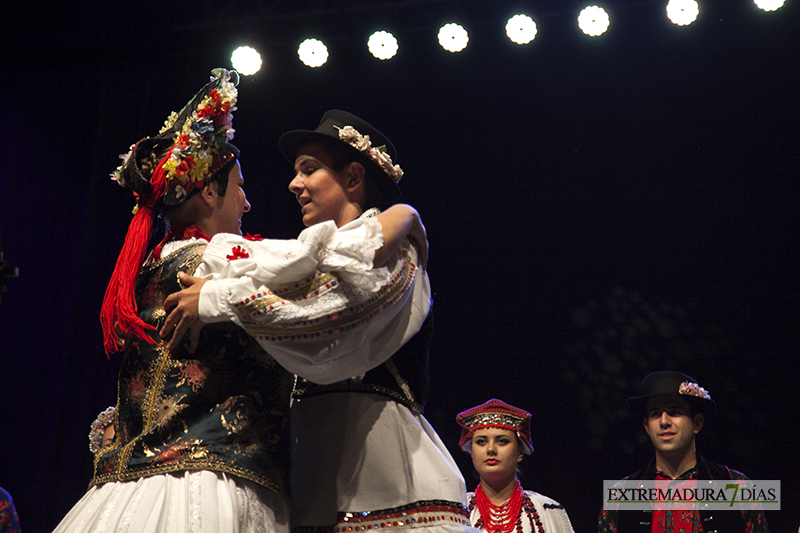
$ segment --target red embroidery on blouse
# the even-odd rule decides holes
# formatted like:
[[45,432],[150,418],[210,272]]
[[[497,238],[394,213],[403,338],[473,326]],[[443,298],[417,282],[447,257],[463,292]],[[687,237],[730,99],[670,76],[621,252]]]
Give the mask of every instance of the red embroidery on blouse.
[[235,246],[232,250],[232,254],[225,257],[230,261],[243,258],[248,258],[249,254],[246,250],[239,246]]

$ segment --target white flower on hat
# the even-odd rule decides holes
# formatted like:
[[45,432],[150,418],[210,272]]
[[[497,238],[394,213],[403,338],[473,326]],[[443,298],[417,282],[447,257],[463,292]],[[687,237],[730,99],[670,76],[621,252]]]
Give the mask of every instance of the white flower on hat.
[[132,155],[133,150],[137,144],[132,144],[129,150],[126,154],[120,154],[119,157],[122,161],[121,165],[116,168],[110,175],[112,180],[117,182],[121,186],[125,186],[122,176],[121,172],[123,167],[125,166]]
[[159,133],[163,133],[173,127],[175,123],[179,118],[179,114],[173,111],[165,121],[164,125],[161,129]]
[[340,140],[346,142],[369,157],[379,165],[384,172],[397,182],[402,178],[403,172],[399,165],[393,165],[391,157],[385,150],[385,146],[373,147],[370,140],[369,135],[361,135],[353,126],[347,125],[341,128],[335,126],[339,133]]
[[685,381],[679,385],[679,394],[684,395],[689,395],[711,400],[710,394],[703,388],[696,383]]

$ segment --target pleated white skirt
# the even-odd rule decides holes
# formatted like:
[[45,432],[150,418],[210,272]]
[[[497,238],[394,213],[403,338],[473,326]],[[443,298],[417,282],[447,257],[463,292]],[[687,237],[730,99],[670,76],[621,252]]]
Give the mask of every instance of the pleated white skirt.
[[126,482],[114,482],[92,487],[71,510],[54,531],[58,533],[94,533],[105,532],[148,533],[152,532],[167,533],[289,533],[289,514],[287,504],[284,499],[260,485],[222,473],[207,471],[196,471],[173,475],[157,475]]

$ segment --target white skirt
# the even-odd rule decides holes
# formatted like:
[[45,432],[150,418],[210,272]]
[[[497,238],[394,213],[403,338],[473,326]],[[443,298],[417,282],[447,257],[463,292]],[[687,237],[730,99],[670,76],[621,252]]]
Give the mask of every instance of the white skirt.
[[92,487],[71,510],[54,531],[58,533],[122,532],[137,533],[154,532],[173,533],[185,532],[234,533],[289,533],[289,518],[288,506],[284,499],[260,485],[222,473],[207,471],[193,471],[175,475],[157,475],[126,482],[114,482]]
[[464,504],[466,500],[466,487],[458,467],[435,431],[421,414],[416,414],[397,402],[375,394],[345,392],[326,394],[296,401],[291,409],[292,451],[292,491],[298,511],[295,526],[328,526],[336,524],[338,512],[368,513],[433,500],[443,500]]

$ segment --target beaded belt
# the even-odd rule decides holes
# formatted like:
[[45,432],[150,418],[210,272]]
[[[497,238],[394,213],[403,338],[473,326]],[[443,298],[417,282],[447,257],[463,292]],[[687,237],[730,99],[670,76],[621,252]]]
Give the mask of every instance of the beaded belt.
[[293,528],[293,533],[322,533],[326,532],[341,533],[359,532],[369,530],[403,528],[429,527],[448,524],[470,526],[468,511],[464,506],[456,502],[437,500],[417,502],[400,507],[369,512],[339,512],[336,525],[332,527],[305,527],[301,526]]

